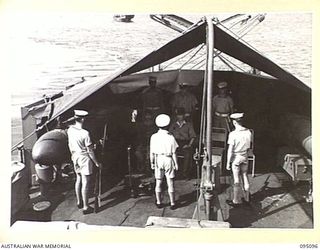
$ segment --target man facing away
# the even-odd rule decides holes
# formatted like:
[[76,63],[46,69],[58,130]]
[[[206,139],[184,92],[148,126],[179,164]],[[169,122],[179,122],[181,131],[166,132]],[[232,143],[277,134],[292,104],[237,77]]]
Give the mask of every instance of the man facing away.
[[75,110],[74,112],[75,124],[70,126],[67,131],[68,137],[68,145],[72,156],[71,156],[76,174],[75,190],[77,201],[77,205],[79,209],[83,208],[83,214],[88,214],[93,212],[93,208],[88,205],[89,193],[89,184],[90,176],[92,175],[94,166],[101,167],[93,151],[93,144],[87,130],[83,129],[83,125],[85,118],[88,114],[88,112],[83,110]]
[[213,97],[212,104],[214,114],[213,121],[213,126],[218,128],[222,128],[226,129],[227,132],[230,132],[229,121],[229,116],[233,111],[234,104],[232,99],[227,93],[227,82],[221,82],[217,84],[218,90],[218,94]]
[[178,145],[175,139],[166,129],[170,123],[170,117],[165,114],[161,114],[157,116],[155,121],[158,128],[159,128],[158,132],[152,135],[150,139],[150,153],[151,169],[153,169],[156,181],[155,191],[156,199],[156,206],[161,209],[163,206],[161,199],[162,192],[161,188],[162,180],[165,175],[167,183],[170,202],[170,209],[172,210],[176,209],[175,198],[174,181],[175,173],[178,169],[178,164],[177,160],[176,151]]
[[240,179],[242,176],[243,182],[243,189],[245,194],[244,201],[246,203],[250,202],[250,198],[249,187],[250,187],[247,173],[248,171],[248,151],[250,148],[252,137],[250,130],[243,126],[243,113],[233,113],[230,117],[235,128],[235,130],[229,133],[228,142],[229,146],[227,156],[227,164],[226,166],[227,170],[232,170],[234,182],[233,191],[233,200],[227,200],[227,203],[231,206],[238,207],[241,203],[241,190]]

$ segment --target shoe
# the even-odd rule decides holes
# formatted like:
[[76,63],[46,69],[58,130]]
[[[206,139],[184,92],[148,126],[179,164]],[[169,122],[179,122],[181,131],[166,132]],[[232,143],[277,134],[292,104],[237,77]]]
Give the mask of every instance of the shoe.
[[93,208],[89,206],[87,209],[83,209],[83,211],[82,211],[84,215],[88,214],[93,213],[94,209]]
[[159,209],[164,207],[164,204],[160,203],[161,204],[157,203],[157,200],[155,200],[155,204],[158,209],[159,207]]
[[226,200],[226,202],[229,206],[236,207],[240,207],[241,205],[241,203],[235,203],[231,200]]
[[177,205],[175,204],[171,205],[170,206],[170,210],[175,210],[177,207]]
[[84,208],[83,207],[83,202],[81,201],[78,205],[77,203],[77,207],[80,209]]
[[158,204],[159,203],[155,203],[156,207],[159,209],[163,208],[164,206],[162,203]]
[[251,207],[251,205],[250,201],[246,201],[243,197],[242,200],[242,204],[244,204],[246,206]]

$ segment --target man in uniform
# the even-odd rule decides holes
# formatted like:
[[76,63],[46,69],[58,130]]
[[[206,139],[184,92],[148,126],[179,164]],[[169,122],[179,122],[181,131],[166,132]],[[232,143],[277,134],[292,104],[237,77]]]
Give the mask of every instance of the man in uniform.
[[93,212],[93,208],[88,205],[89,191],[89,184],[90,176],[92,175],[94,166],[101,167],[93,151],[93,144],[87,130],[83,129],[83,125],[85,118],[88,114],[88,112],[83,110],[75,110],[74,112],[75,124],[70,126],[67,131],[68,139],[68,145],[71,153],[75,171],[76,173],[75,191],[77,200],[77,204],[78,208],[83,208],[83,214],[88,214]]
[[176,151],[178,145],[175,139],[166,129],[170,123],[170,116],[163,114],[157,116],[155,121],[157,126],[159,128],[158,132],[152,135],[150,139],[150,155],[151,167],[154,171],[156,182],[155,190],[156,200],[156,207],[161,208],[164,206],[161,202],[161,192],[162,194],[161,186],[164,175],[167,181],[168,190],[170,201],[170,209],[176,209],[174,187],[174,181],[175,173],[178,169],[178,164],[177,160]]
[[233,112],[233,108],[234,104],[232,99],[227,93],[227,82],[221,82],[217,84],[218,90],[218,95],[214,95],[212,102],[214,115],[213,122],[213,126],[219,128],[223,128],[230,132],[229,121],[229,115]]
[[149,84],[150,86],[144,90],[143,91],[141,96],[142,102],[143,114],[147,111],[151,113],[153,117],[153,119],[159,114],[163,111],[164,107],[163,95],[162,90],[156,87],[157,82],[157,78],[150,75],[149,80]]
[[140,121],[137,123],[134,140],[135,152],[134,151],[137,161],[137,170],[140,172],[144,173],[146,172],[146,168],[149,164],[149,145],[152,134],[156,133],[158,129],[155,125],[154,120],[152,120],[152,116],[150,112],[146,111],[144,114],[144,118]]
[[191,123],[193,119],[193,115],[197,108],[198,102],[194,94],[190,93],[187,89],[187,83],[180,83],[179,86],[180,90],[176,93],[174,94],[171,105],[172,107],[172,113],[176,113],[177,108],[184,108],[185,112],[185,117],[187,121],[191,121]]
[[[232,170],[234,182],[233,191],[233,200],[227,200],[227,203],[231,206],[238,207],[241,203],[241,189],[243,188],[245,195],[244,200],[245,203],[248,203],[250,198],[249,187],[249,182],[247,173],[248,171],[248,150],[250,147],[252,138],[250,130],[243,126],[243,113],[233,113],[230,117],[235,128],[235,130],[229,133],[228,142],[229,146],[227,156],[227,164],[226,166],[227,170]],[[240,187],[240,180],[241,176],[243,180],[243,187]]]
[[183,108],[178,108],[177,111],[177,121],[170,126],[169,132],[172,133],[177,142],[179,146],[178,151],[176,151],[182,154],[183,154],[184,159],[183,160],[183,175],[185,178],[189,178],[192,163],[192,159],[193,143],[196,137],[196,134],[193,127],[192,123],[186,121],[184,116],[185,112]]

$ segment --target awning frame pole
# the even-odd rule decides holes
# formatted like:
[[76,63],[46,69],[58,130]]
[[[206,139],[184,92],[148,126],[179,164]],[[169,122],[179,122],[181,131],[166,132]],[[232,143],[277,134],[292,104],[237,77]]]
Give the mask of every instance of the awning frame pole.
[[212,182],[213,178],[214,172],[212,164],[212,103],[213,89],[213,85],[214,55],[214,29],[211,17],[206,17],[207,27],[207,65],[206,70],[207,78],[207,85],[206,83],[207,89],[206,108],[207,114],[206,112],[207,117],[206,122],[206,142],[207,158],[207,162],[206,173],[204,183],[204,195],[206,211],[207,218],[208,220],[212,219],[213,211],[213,195],[214,183]]

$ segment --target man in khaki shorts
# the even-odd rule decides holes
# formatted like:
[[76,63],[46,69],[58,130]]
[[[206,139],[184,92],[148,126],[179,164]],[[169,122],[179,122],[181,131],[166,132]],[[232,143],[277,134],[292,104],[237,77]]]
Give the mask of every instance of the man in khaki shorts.
[[161,114],[156,117],[155,123],[159,128],[158,132],[152,135],[150,139],[150,155],[151,167],[154,171],[156,182],[155,190],[156,200],[156,205],[158,208],[162,208],[161,197],[162,192],[161,187],[162,181],[164,176],[166,177],[170,202],[170,209],[172,210],[176,209],[174,187],[174,181],[175,173],[178,169],[178,164],[177,160],[176,151],[178,145],[174,137],[166,130],[170,123],[170,116],[163,114]]
[[227,200],[228,205],[235,207],[240,206],[241,202],[241,191],[240,178],[243,177],[243,189],[245,194],[244,197],[244,202],[248,204],[250,198],[249,187],[250,187],[247,173],[248,171],[248,150],[250,147],[252,138],[250,130],[243,126],[243,113],[235,113],[229,116],[232,120],[235,130],[229,133],[228,142],[227,164],[226,166],[227,170],[232,170],[234,182],[233,191],[233,200]]
[[93,144],[89,135],[88,131],[82,128],[85,118],[88,114],[88,112],[83,110],[75,110],[74,112],[75,124],[70,126],[67,131],[68,137],[68,144],[70,151],[72,155],[72,160],[74,165],[74,169],[76,173],[75,191],[77,200],[77,204],[78,208],[83,208],[83,214],[88,214],[93,212],[93,208],[88,205],[89,191],[89,184],[90,176],[92,175],[94,166],[101,167],[97,160],[93,151]]

